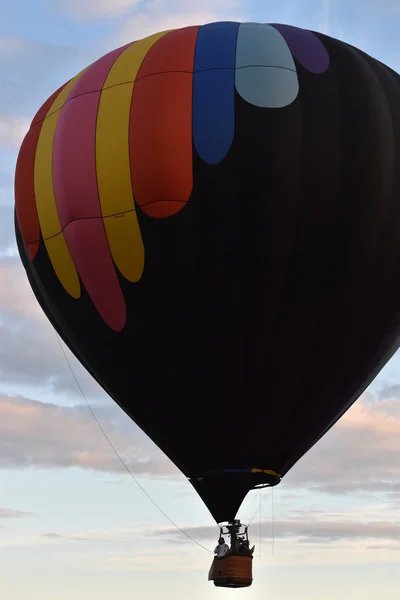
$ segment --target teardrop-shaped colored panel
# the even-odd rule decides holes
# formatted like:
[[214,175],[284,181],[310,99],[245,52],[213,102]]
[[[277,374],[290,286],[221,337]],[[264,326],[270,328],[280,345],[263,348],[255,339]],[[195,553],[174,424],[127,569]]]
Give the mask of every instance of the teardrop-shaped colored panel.
[[60,220],[69,249],[86,290],[98,311],[112,329],[121,330],[126,320],[126,305],[113,263],[102,218],[97,183],[96,158],[96,136],[97,116],[101,91],[110,69],[117,58],[126,47],[111,52],[89,67],[69,96],[61,111],[54,140],[53,169],[55,195]]
[[198,27],[190,27],[169,33],[156,43],[147,55],[139,72],[134,89],[131,111],[130,144],[130,157],[133,189],[136,201],[143,211],[150,216],[160,218],[171,216],[182,209],[190,197],[193,185],[192,144],[192,105],[194,56]]
[[235,66],[236,46],[239,24],[229,22],[225,23],[214,23],[200,27],[197,39],[194,66],[193,97],[193,140],[197,152],[206,163],[217,164],[226,156],[232,144],[234,133]]
[[265,108],[282,108],[292,103],[297,97],[299,90],[299,86],[295,63],[287,43],[279,31],[269,25],[254,23],[240,24],[238,36],[236,55],[236,78],[235,83],[237,91],[244,100],[253,105]]
[[80,297],[80,285],[79,278],[70,253],[66,243],[59,217],[54,193],[53,174],[53,145],[56,128],[60,114],[60,110],[74,85],[82,75],[83,71],[68,83],[54,101],[49,110],[42,126],[37,145],[34,168],[34,186],[37,212],[44,243],[55,272],[59,280],[68,293],[75,298]]
[[34,185],[34,170],[36,149],[42,126],[42,123],[55,100],[68,83],[67,82],[52,94],[42,106],[36,114],[32,122],[30,129],[24,139],[20,149],[16,166],[15,181],[15,196],[16,214],[21,235],[31,260],[35,258],[39,247],[40,233],[40,225],[36,205]]

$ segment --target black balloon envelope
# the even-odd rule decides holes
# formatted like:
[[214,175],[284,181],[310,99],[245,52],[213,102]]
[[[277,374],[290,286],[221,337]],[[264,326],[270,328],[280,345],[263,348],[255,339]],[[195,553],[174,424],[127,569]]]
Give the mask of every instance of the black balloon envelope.
[[59,89],[41,106],[21,147],[16,170],[16,233],[21,257],[37,300],[61,337],[102,387],[169,457],[190,480],[218,523],[233,520],[247,491],[259,485],[275,485],[356,400],[398,347],[400,300],[400,78],[391,69],[348,44],[324,35],[285,25],[223,22],[159,33],[106,54]]

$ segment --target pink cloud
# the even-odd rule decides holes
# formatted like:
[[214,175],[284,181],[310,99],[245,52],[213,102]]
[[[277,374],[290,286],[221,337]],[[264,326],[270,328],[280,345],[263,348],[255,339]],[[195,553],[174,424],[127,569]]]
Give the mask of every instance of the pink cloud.
[[[36,401],[14,396],[0,396],[0,468],[25,468],[29,467],[50,468],[64,468],[75,467],[107,472],[126,472],[121,463],[110,447],[88,409],[85,405],[64,406]],[[141,475],[171,476],[179,473],[174,466],[135,425],[130,422],[118,428],[118,421],[112,422],[105,420],[104,425],[106,432],[132,472]]]

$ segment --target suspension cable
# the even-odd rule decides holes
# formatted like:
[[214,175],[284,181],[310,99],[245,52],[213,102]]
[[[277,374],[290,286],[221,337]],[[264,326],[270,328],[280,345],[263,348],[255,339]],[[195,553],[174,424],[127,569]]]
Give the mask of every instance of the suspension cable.
[[131,471],[121,456],[102,426],[90,404],[80,384],[66,353],[58,333],[55,331],[56,336],[61,349],[70,371],[80,393],[88,408],[104,437],[120,462],[123,467],[132,479],[150,501],[156,508],[178,531],[200,547],[212,554],[211,550],[203,545],[191,536],[169,517],[166,513],[156,502],[145,489]]

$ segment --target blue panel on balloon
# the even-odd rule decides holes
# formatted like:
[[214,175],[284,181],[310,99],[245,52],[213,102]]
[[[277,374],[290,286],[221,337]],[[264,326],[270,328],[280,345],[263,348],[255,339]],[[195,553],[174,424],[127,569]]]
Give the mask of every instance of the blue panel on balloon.
[[227,154],[231,146],[234,134],[235,61],[236,53],[236,46],[239,24],[231,22],[223,22],[202,26],[199,30],[196,47],[194,67],[193,102],[193,140],[197,152],[204,162],[211,164],[218,164]]

